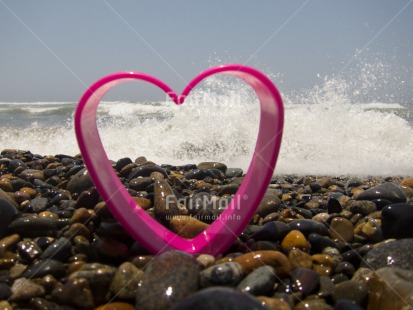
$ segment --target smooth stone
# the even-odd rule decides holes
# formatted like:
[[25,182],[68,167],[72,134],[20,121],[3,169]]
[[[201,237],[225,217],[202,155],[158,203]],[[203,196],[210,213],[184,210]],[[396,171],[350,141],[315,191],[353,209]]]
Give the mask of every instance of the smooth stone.
[[[229,195],[233,195],[238,191],[239,187],[238,185],[234,184],[230,184],[223,186],[219,192],[219,196]],[[211,189],[213,190],[216,188],[214,187]]]
[[383,240],[383,236],[381,226],[381,220],[377,220],[372,218],[368,218],[364,224],[361,229],[361,233],[359,235],[365,238],[369,241],[373,243],[375,243],[379,242]]
[[330,305],[326,303],[324,299],[311,299],[309,300],[304,300],[299,302],[294,308],[294,310],[320,310],[333,310],[333,307]]
[[89,310],[93,309],[95,305],[92,292],[88,280],[83,278],[79,278],[73,279],[69,278],[67,282],[64,285],[59,295],[59,298],[62,303],[75,307],[76,309]]
[[5,310],[13,310],[13,308],[9,303],[8,301],[4,300],[0,300],[0,309]]
[[155,258],[145,270],[142,280],[142,284],[138,291],[136,298],[136,308],[141,309],[168,309],[174,304],[184,299],[188,296],[193,294],[198,290],[199,284],[199,275],[200,267],[195,258],[183,252],[177,251],[170,251]]
[[207,254],[200,254],[196,259],[201,265],[203,268],[207,268],[213,265],[215,262],[216,261],[214,256]]
[[154,184],[154,201],[155,217],[161,221],[161,222],[166,223],[170,221],[172,216],[177,215],[181,213],[180,207],[177,199],[172,189],[167,180],[163,179],[157,179]]
[[217,162],[202,162],[197,165],[197,169],[217,169],[223,172],[224,173],[226,173],[227,169],[227,167],[225,164]]
[[58,279],[65,275],[66,273],[66,269],[65,265],[60,262],[56,260],[50,259],[46,260],[40,260],[36,262],[31,266],[29,266],[23,274],[23,277],[32,279],[33,278],[39,278],[43,277],[47,275],[51,275]]
[[292,230],[298,230],[304,234],[306,236],[310,235],[312,233],[316,233],[323,236],[328,235],[328,229],[324,224],[308,219],[301,219],[297,220],[293,220],[288,224]]
[[17,234],[13,234],[7,236],[2,239],[0,239],[0,258],[8,251],[13,250],[16,245],[20,240],[20,236]]
[[406,195],[400,187],[394,183],[390,182],[384,183],[364,191],[357,195],[356,200],[366,200],[385,199],[390,201],[394,203],[401,203],[406,202]]
[[17,168],[22,167],[24,169],[28,169],[28,167],[22,160],[18,159],[11,159],[8,163],[10,169],[13,173]]
[[18,211],[15,206],[15,205],[6,200],[2,199],[0,199],[0,239],[6,236],[8,232],[10,223],[12,223],[13,219],[17,216],[18,212]]
[[368,293],[366,285],[362,283],[352,280],[348,280],[339,283],[335,285],[334,290],[332,295],[332,299],[336,302],[340,300],[350,300],[355,302],[360,305],[364,304],[367,298]]
[[22,179],[26,181],[32,182],[33,181],[36,179],[38,179],[42,181],[46,179],[45,178],[43,173],[41,170],[31,169],[27,169],[23,171],[22,171],[19,176]]
[[385,239],[393,238],[397,239],[408,238],[413,238],[413,204],[405,203],[399,203],[386,206],[382,209],[381,220],[381,228],[383,235]]
[[199,180],[203,180],[209,177],[209,178],[216,179],[223,179],[225,176],[220,170],[216,169],[193,169],[185,174],[185,178],[188,180],[193,180],[191,179]]
[[369,300],[367,309],[371,310],[404,309],[409,309],[413,308],[413,271],[394,267],[385,267],[377,270],[367,285],[369,290]]
[[30,205],[33,212],[38,213],[39,213],[46,210],[48,203],[48,199],[44,197],[38,196],[30,200]]
[[32,308],[32,309],[41,310],[53,310],[59,307],[58,306],[56,303],[47,300],[43,298],[35,297],[37,298],[32,298],[29,303]]
[[68,183],[66,187],[67,190],[73,194],[74,193],[80,194],[84,191],[85,191],[94,186],[94,185],[86,168],[83,168],[74,175],[71,178]]
[[120,172],[122,169],[123,168],[127,165],[132,163],[132,162],[131,158],[125,157],[126,158],[121,158],[117,161],[115,165],[115,169]]
[[190,239],[194,238],[197,236],[210,226],[203,222],[202,222],[191,216],[178,215],[172,217],[169,222],[169,226],[170,230],[178,235],[183,238]]
[[218,285],[233,286],[237,285],[242,279],[244,275],[241,265],[236,262],[228,262],[224,263],[218,264],[207,268],[200,272],[200,283],[201,287],[218,286]]
[[400,184],[400,186],[402,186],[409,187],[413,189],[413,178],[407,178],[403,180]]
[[327,237],[317,234],[313,233],[309,235],[308,239],[311,245],[311,249],[315,252],[317,253],[321,252],[326,248],[330,247],[331,248],[338,248],[338,244],[334,241]]
[[374,248],[367,253],[363,258],[362,262],[361,267],[367,267],[375,270],[384,267],[392,266],[395,267],[399,267],[404,269],[413,270],[413,261],[411,253],[413,253],[413,239],[412,238],[408,239],[402,239],[382,244]]
[[339,301],[335,304],[334,310],[363,310],[363,308],[359,305],[353,301],[344,299]]
[[64,262],[70,257],[72,256],[72,246],[70,240],[64,237],[61,237],[48,246],[43,252],[40,256],[40,259],[47,259],[51,258]]
[[159,172],[163,174],[165,178],[169,178],[167,173],[164,169],[157,165],[153,164],[147,164],[145,165],[139,166],[133,169],[128,175],[127,179],[130,181],[135,178],[142,177],[148,177],[154,172]]
[[281,200],[275,195],[269,194],[265,194],[262,200],[257,209],[256,214],[263,218],[268,214],[280,211],[282,207],[281,204]]
[[284,300],[280,298],[271,298],[264,296],[260,296],[256,298],[256,299],[260,301],[262,304],[263,305],[269,309],[276,310],[291,310],[289,303]]
[[243,170],[240,168],[227,168],[226,173],[225,171],[225,176],[228,178],[242,177],[243,173]]
[[298,249],[293,249],[287,254],[293,269],[300,268],[306,268],[311,269],[313,264],[312,261],[312,257],[308,254]]
[[[1,283],[0,281],[0,300],[5,300],[9,299],[9,298],[13,293],[9,285],[5,283]],[[0,309],[1,309],[3,310],[4,309],[0,307]]]
[[129,181],[129,187],[134,190],[138,191],[142,191],[146,190],[147,187],[152,184],[152,181],[150,177],[141,177],[137,178],[134,178]]
[[282,252],[276,251],[254,251],[256,252],[251,252],[235,257],[234,261],[239,263],[242,267],[245,274],[248,274],[254,270],[264,265],[268,265],[274,267],[276,271],[276,275],[279,277],[285,277],[289,275],[292,269],[291,264],[286,256]]
[[200,310],[221,309],[230,310],[248,310],[252,309],[257,310],[268,310],[268,308],[264,306],[257,300],[248,294],[244,293],[232,288],[224,287],[212,287],[201,290],[182,301],[174,305],[170,310],[191,310],[195,309]]
[[334,284],[330,278],[331,277],[325,276],[320,276],[320,278],[319,282],[320,286],[319,290],[317,294],[318,297],[324,298],[329,296],[333,293],[334,289]]
[[284,252],[287,253],[293,249],[299,249],[305,252],[309,252],[310,250],[310,244],[307,240],[303,233],[297,230],[292,230],[286,235],[281,243],[281,246]]
[[31,262],[42,254],[42,249],[40,248],[36,242],[29,240],[23,240],[17,244],[17,251],[22,259],[27,260],[25,261]]
[[55,236],[57,229],[56,222],[52,220],[48,219],[43,219],[32,217],[22,217],[24,218],[19,218],[13,221],[9,226],[11,232],[19,234],[22,237],[26,237],[31,238],[45,236]]
[[329,233],[331,238],[333,239],[337,239],[344,242],[349,242],[353,239],[354,235],[354,229],[353,225],[348,219],[340,217],[336,217],[334,218],[333,218],[330,224]]
[[[19,205],[14,198],[11,197],[8,193],[1,189],[0,190],[0,201],[3,200],[4,200],[9,203],[13,205],[14,207],[18,208],[19,206]],[[11,192],[10,194],[12,195]]]
[[354,213],[354,214],[359,213],[366,216],[376,211],[377,210],[377,206],[376,205],[373,201],[365,200],[355,200],[350,202],[349,203],[349,210]]
[[85,208],[79,208],[73,213],[71,218],[70,221],[71,224],[75,223],[79,223],[86,224],[90,221],[93,215],[93,211]]
[[22,301],[31,299],[31,298],[43,296],[45,293],[45,289],[40,285],[31,280],[23,278],[20,278],[15,280],[11,288],[12,294],[12,295],[9,300],[16,301]]
[[354,273],[351,279],[352,280],[366,284],[371,280],[375,272],[375,271],[372,270],[368,268],[363,267],[359,267]]
[[333,198],[330,198],[327,203],[327,208],[328,214],[340,213],[343,209],[340,203],[337,199]]
[[242,280],[237,286],[240,291],[249,293],[257,296],[262,295],[266,295],[272,293],[274,289],[274,284],[276,283],[277,277],[275,273],[275,269],[270,266],[263,266],[258,268],[253,271]]
[[91,291],[92,291],[95,304],[101,304],[109,301],[109,288],[114,275],[117,269],[111,266],[98,263],[89,263],[81,266],[79,270],[69,275],[69,279],[86,279],[90,286]]
[[111,302],[113,303],[108,303],[104,305],[102,305],[94,309],[95,310],[136,310],[136,308],[132,305],[128,303],[122,302]]
[[291,230],[291,228],[286,224],[282,222],[278,221],[274,221],[266,223],[262,227],[262,228],[252,235],[250,238],[257,241],[281,241]]
[[304,298],[309,295],[316,292],[318,290],[320,281],[320,275],[316,272],[310,269],[304,268],[297,268],[292,271],[291,276],[291,288],[293,292],[301,292]]
[[115,273],[111,283],[109,289],[112,294],[118,298],[125,299],[132,299],[136,296],[138,288],[143,276],[144,272],[136,267],[130,262],[125,262],[119,266]]
[[90,189],[82,192],[81,193],[78,198],[74,207],[77,209],[81,208],[92,209],[93,209],[98,202],[100,197],[99,193],[98,192],[95,187],[91,187]]
[[208,222],[213,222],[214,212],[216,207],[212,201],[212,194],[205,192],[199,192],[190,197],[187,206],[189,212],[192,216],[196,218]]

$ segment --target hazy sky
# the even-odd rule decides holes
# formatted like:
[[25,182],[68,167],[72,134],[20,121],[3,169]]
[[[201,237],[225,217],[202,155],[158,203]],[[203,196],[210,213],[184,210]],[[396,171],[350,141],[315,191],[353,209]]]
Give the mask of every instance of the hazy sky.
[[[380,78],[406,85],[400,92],[405,97],[393,99],[413,102],[409,90],[413,89],[413,0],[352,0],[224,1],[220,0],[198,1],[143,1],[117,0],[95,1],[75,0],[59,1],[53,0],[41,1],[0,0],[0,101],[77,101],[89,85],[104,75],[119,71],[141,71],[155,76],[163,80],[178,92],[196,75],[210,66],[230,62],[236,62],[253,66],[267,73],[274,74],[273,80],[283,93],[315,86],[325,76],[336,76],[345,75],[348,79],[367,62],[372,70],[384,65],[387,75]],[[131,85],[111,94],[111,99],[158,98],[160,94],[154,88]]]

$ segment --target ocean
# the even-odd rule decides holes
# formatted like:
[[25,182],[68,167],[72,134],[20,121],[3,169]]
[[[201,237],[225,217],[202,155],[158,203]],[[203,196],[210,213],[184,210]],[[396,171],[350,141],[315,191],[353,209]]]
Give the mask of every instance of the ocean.
[[[372,100],[364,102],[344,85],[345,80],[327,80],[312,89],[296,93],[282,93],[285,107],[285,124],[282,146],[275,174],[384,176],[391,175],[413,176],[413,103],[386,103]],[[116,160],[123,157],[135,158],[141,155],[159,164],[175,164],[198,163],[202,161],[221,161],[232,167],[247,169],[255,144],[259,120],[259,105],[254,93],[242,81],[211,77],[191,93],[184,105],[176,106],[171,101],[155,102],[101,101],[98,111],[98,128],[109,159]],[[0,149],[13,148],[27,150],[44,155],[66,154],[74,155],[79,153],[73,126],[73,114],[78,102],[0,102]]]

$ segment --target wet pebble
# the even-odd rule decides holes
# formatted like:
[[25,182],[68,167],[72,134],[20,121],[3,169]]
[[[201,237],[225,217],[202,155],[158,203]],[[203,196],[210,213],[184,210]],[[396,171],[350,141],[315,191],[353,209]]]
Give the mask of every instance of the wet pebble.
[[31,280],[23,278],[20,278],[15,280],[11,288],[12,296],[11,294],[10,300],[15,301],[22,301],[31,299],[31,298],[43,296],[45,292],[44,288],[40,285],[37,284]]
[[135,298],[141,281],[143,276],[144,272],[136,267],[130,262],[125,262],[119,266],[114,275],[110,285],[110,291],[112,295],[122,299],[131,299]]
[[93,294],[90,287],[88,279],[83,278],[78,278],[74,279],[68,279],[68,280],[63,287],[58,293],[58,297],[60,301],[64,304],[75,307],[76,309],[89,310],[93,309],[95,305],[93,298]]
[[251,236],[251,239],[257,240],[278,241],[283,240],[283,239],[291,230],[291,228],[286,224],[282,222],[277,221],[273,221],[263,225],[261,229],[260,229],[255,233]]
[[200,272],[200,283],[201,287],[217,286],[219,285],[234,286],[238,284],[242,279],[244,275],[241,265],[236,262],[225,262],[227,263],[218,264],[207,268]]
[[341,240],[339,241],[349,242],[353,239],[354,235],[354,229],[353,225],[348,219],[340,217],[337,217],[333,218],[330,224],[329,233],[331,238]]
[[269,310],[257,300],[249,295],[241,292],[235,289],[224,287],[213,287],[201,290],[182,301],[174,305],[170,310],[190,310],[194,309],[201,310],[217,309],[238,310],[248,310],[252,309],[259,310]]
[[409,239],[402,239],[386,243],[379,245],[368,252],[364,257],[362,263],[362,267],[367,267],[375,270],[384,267],[391,266],[398,267],[410,270],[413,270],[413,261],[411,255],[413,252],[413,239],[411,238]]
[[299,249],[305,252],[309,252],[310,250],[310,244],[305,237],[304,234],[297,230],[292,230],[285,236],[281,244],[281,246],[284,252],[287,253],[293,249]]
[[295,220],[291,222],[288,224],[292,230],[297,230],[301,232],[306,236],[310,235],[311,233],[315,233],[321,235],[328,235],[328,229],[324,224],[314,221],[307,219],[302,219],[300,220]]
[[387,206],[382,209],[381,223],[381,227],[383,234],[384,238],[394,238],[398,239],[407,238],[413,238],[413,204],[407,203],[400,203],[396,204],[392,204]]
[[14,205],[8,201],[3,199],[0,199],[0,238],[2,238],[6,236],[8,231],[8,227],[9,225],[17,215],[18,211]]
[[40,259],[47,259],[51,258],[64,262],[72,255],[72,246],[70,240],[64,237],[61,237],[48,246],[43,252],[40,256]]
[[278,251],[254,251],[256,252],[251,252],[235,257],[233,260],[241,265],[245,274],[248,274],[254,270],[264,265],[268,265],[274,267],[276,271],[276,275],[280,277],[284,277],[289,275],[292,269],[291,264],[287,257],[282,253]]
[[[199,285],[199,263],[192,257],[185,253],[177,251],[171,251],[156,257],[146,269],[142,279],[142,284],[138,291],[136,298],[136,307],[139,309],[167,309],[176,303],[184,299],[188,296],[195,293],[198,289]],[[174,272],[170,272],[172,269]]]
[[57,227],[55,221],[48,219],[43,219],[32,217],[24,217],[14,220],[10,225],[10,232],[18,234],[22,237],[27,237],[29,238],[45,236],[55,236],[57,231]]
[[263,266],[258,268],[253,271],[247,276],[237,285],[237,289],[243,292],[246,292],[250,294],[258,296],[261,295],[266,295],[272,293],[274,289],[274,284],[276,283],[277,277],[275,273],[275,269],[270,266]]
[[66,187],[67,190],[72,193],[76,193],[79,194],[87,190],[94,185],[86,168],[83,168],[74,175],[71,178]]
[[310,269],[302,268],[298,268],[293,270],[291,274],[291,287],[293,292],[301,292],[304,297],[316,292],[318,290],[320,281],[320,275],[316,272]]
[[388,200],[394,203],[401,203],[406,202],[406,195],[400,187],[394,183],[390,182],[387,182],[371,188],[360,193],[356,198],[358,200],[365,200],[384,199]]
[[350,300],[355,302],[360,305],[364,305],[366,301],[368,292],[365,284],[352,280],[348,280],[339,283],[335,285],[332,297],[335,302],[342,300]]

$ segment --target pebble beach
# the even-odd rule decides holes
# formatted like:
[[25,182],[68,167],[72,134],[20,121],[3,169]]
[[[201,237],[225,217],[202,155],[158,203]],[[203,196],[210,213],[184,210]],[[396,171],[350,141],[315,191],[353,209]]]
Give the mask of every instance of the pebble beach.
[[[100,309],[261,309],[413,309],[413,177],[388,177],[318,176],[274,175],[263,199],[250,223],[228,251],[216,257],[204,254],[192,256],[183,252],[173,251],[153,256],[132,238],[114,218],[94,186],[80,156],[34,154],[29,151],[9,149],[1,151],[0,159],[0,309]],[[111,163],[117,174],[133,198],[146,212],[177,234],[185,238],[192,238],[202,232],[226,207],[242,182],[245,171],[219,162],[190,163],[179,166],[156,163],[144,157],[125,157]],[[176,197],[175,207],[165,206],[165,195]]]

